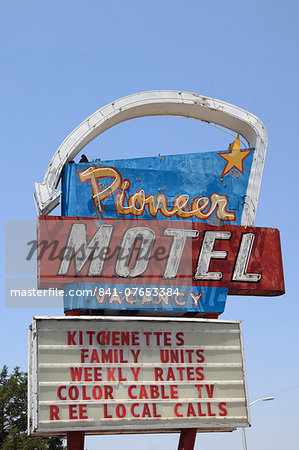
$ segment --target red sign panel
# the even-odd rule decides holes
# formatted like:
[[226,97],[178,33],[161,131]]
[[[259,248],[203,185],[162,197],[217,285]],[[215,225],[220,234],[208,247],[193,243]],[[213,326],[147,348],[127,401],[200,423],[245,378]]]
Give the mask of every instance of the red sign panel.
[[178,221],[132,220],[119,220],[109,219],[102,221],[96,219],[47,216],[40,216],[37,245],[31,251],[37,250],[38,266],[38,280],[40,288],[61,287],[65,284],[81,282],[98,283],[114,283],[118,282],[131,285],[156,284],[163,286],[190,285],[228,288],[228,293],[232,295],[250,295],[267,296],[284,294],[284,285],[279,233],[278,229],[268,228],[244,227],[229,225],[216,227],[204,224]]

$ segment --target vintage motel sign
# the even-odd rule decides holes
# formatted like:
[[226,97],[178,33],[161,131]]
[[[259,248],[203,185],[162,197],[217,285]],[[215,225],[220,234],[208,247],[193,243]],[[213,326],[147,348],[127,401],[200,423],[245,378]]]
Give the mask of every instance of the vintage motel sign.
[[238,427],[249,426],[249,417],[241,323],[237,321],[228,321],[201,319],[120,318],[107,317],[35,317],[29,330],[29,407],[28,422],[30,435],[51,436],[84,429],[85,434],[176,432],[186,428],[194,428],[201,432],[216,431],[231,431]]
[[[264,295],[281,295],[284,291],[279,235],[278,230],[253,228],[267,144],[267,135],[262,123],[254,115],[226,103],[189,93],[162,91],[154,91],[127,97],[102,108],[81,124],[64,142],[54,155],[42,184],[36,184],[35,198],[39,213],[46,214],[56,205],[60,194],[55,188],[62,173],[62,224],[59,218],[41,216],[39,230],[39,287],[65,286],[65,310],[71,309],[125,310],[205,313],[220,314],[224,309],[227,294]],[[82,163],[67,163],[92,139],[110,127],[122,121],[148,115],[177,115],[216,123],[240,133],[248,142],[248,148],[241,149],[239,134],[227,151]],[[93,291],[91,295],[70,295],[71,292],[82,292],[85,287]],[[155,257],[158,248],[165,251],[163,263]],[[53,243],[59,235],[58,253],[53,257]],[[98,255],[105,245],[109,256]],[[145,250],[149,258],[139,258]],[[80,245],[84,251],[83,255],[78,255]],[[165,288],[172,289],[165,298]],[[123,250],[127,256],[123,257],[119,249]]]
[[[173,91],[152,91],[132,95],[105,106],[81,123],[66,139],[53,156],[42,183],[36,183],[34,196],[39,218],[37,243],[29,252],[37,251],[39,288],[63,288],[65,311],[73,315],[93,312],[94,316],[35,318],[29,331],[30,352],[29,385],[29,431],[31,435],[58,435],[75,431],[92,434],[194,431],[229,431],[250,425],[240,322],[210,320],[223,312],[227,295],[282,295],[284,288],[279,232],[275,229],[254,227],[267,144],[267,134],[261,121],[251,113],[224,102],[192,93]],[[237,137],[228,149],[208,153],[103,161],[75,164],[72,160],[91,140],[118,123],[135,118],[155,115],[181,116],[219,125],[236,132]],[[62,216],[47,216],[59,202],[61,196]],[[164,316],[152,318],[134,316],[138,314]],[[249,145],[241,148],[240,135]],[[62,179],[62,193],[56,189]],[[184,319],[184,315],[203,318]]]
[[[279,235],[278,230],[267,228],[244,227],[233,225],[214,226],[192,222],[145,220],[128,219],[124,220],[107,219],[102,221],[92,218],[80,218],[49,216],[41,216],[39,226],[39,270],[38,279],[40,288],[50,288],[54,286],[65,290],[65,308],[70,309],[109,309],[115,312],[125,310],[177,312],[210,312],[219,313],[223,311],[227,292],[233,295],[279,295],[283,293],[282,270]],[[140,243],[135,247],[131,244],[138,239]]]

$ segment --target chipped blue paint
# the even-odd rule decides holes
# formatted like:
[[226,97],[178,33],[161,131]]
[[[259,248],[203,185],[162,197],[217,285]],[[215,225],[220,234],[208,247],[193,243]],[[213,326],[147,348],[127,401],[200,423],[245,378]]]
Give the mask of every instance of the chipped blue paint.
[[[62,180],[62,216],[97,217],[97,212],[92,200],[91,188],[89,182],[81,183],[77,172],[95,165],[116,168],[120,173],[123,179],[128,179],[131,183],[130,189],[126,193],[126,199],[140,190],[144,190],[146,196],[162,193],[167,196],[170,209],[176,196],[184,194],[189,195],[190,201],[197,197],[208,197],[213,193],[227,196],[228,202],[227,210],[235,213],[235,220],[229,223],[240,225],[243,206],[243,202],[247,189],[249,175],[254,153],[254,150],[244,161],[244,174],[234,169],[221,179],[221,175],[226,162],[216,152],[200,153],[140,158],[122,160],[98,161],[77,164],[73,163],[65,165]],[[104,211],[103,218],[124,218],[115,211],[115,194],[103,201]],[[194,217],[189,219],[173,218],[177,220],[207,222],[214,225],[221,225],[215,213],[206,221]],[[101,191],[111,183],[111,179],[106,178],[98,181]],[[142,219],[153,219],[146,207]],[[159,211],[155,219],[166,219]],[[133,218],[133,215],[127,215],[125,218]],[[117,192],[121,192],[120,188]]]
[[[187,312],[200,313],[206,312],[223,313],[227,294],[227,288],[220,288],[189,286],[175,286],[170,289],[169,296],[167,296],[167,286],[164,294],[160,286],[150,285],[134,286],[126,284],[113,284],[113,286],[106,284],[77,283],[65,286],[64,303],[65,310],[80,309],[108,309],[116,311],[132,310],[147,311]],[[151,295],[146,295],[147,288]],[[130,289],[131,291],[130,295],[127,294]]]

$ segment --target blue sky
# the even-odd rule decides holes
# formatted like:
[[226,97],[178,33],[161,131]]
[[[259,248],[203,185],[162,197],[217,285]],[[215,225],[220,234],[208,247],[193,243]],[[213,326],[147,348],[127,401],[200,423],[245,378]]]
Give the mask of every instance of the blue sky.
[[[3,294],[5,273],[4,253],[5,241],[4,227],[7,220],[36,220],[36,212],[32,197],[35,181],[41,182],[49,162],[55,151],[68,134],[87,117],[106,104],[121,97],[141,91],[160,89],[196,92],[234,104],[255,114],[263,121],[268,131],[269,143],[256,221],[256,226],[279,228],[281,234],[286,290],[286,295],[277,298],[229,297],[223,319],[243,320],[249,401],[272,394],[276,400],[252,406],[252,428],[247,430],[248,449],[295,449],[297,444],[298,400],[298,334],[297,271],[298,239],[295,234],[298,218],[298,153],[297,149],[298,67],[298,3],[290,0],[283,2],[263,0],[247,2],[232,0],[204,2],[200,0],[130,1],[54,1],[48,2],[2,0],[1,5],[0,52],[2,65],[0,74],[2,138],[1,189],[2,197],[2,255],[1,262]],[[110,129],[83,150],[89,157],[106,159],[227,149],[231,136],[201,123],[186,119],[154,117],[127,122]],[[16,364],[26,371],[27,359],[27,329],[33,315],[62,314],[62,309],[48,308],[7,308],[3,297],[1,304],[1,365],[6,364],[12,369]],[[176,449],[178,435],[153,436],[96,437],[86,439],[86,448],[91,450],[107,444],[111,450],[120,448],[125,444],[133,449]],[[241,449],[241,433],[239,429],[235,433],[198,435],[195,449]]]

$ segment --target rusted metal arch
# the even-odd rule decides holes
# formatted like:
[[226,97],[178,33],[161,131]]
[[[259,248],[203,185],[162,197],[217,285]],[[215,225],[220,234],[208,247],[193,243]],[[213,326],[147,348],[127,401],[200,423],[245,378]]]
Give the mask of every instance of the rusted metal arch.
[[56,151],[48,167],[42,183],[35,183],[35,191],[34,196],[38,214],[47,214],[59,204],[60,191],[56,189],[59,182],[64,165],[71,160],[92,140],[108,129],[122,122],[136,118],[150,116],[176,116],[195,119],[216,124],[240,134],[248,143],[249,147],[255,147],[255,153],[243,210],[241,225],[254,225],[261,182],[267,146],[267,134],[263,123],[254,115],[238,107],[225,102],[194,93],[175,91],[149,91],[131,95],[112,102],[97,111],[85,120],[74,130],[68,136]]

